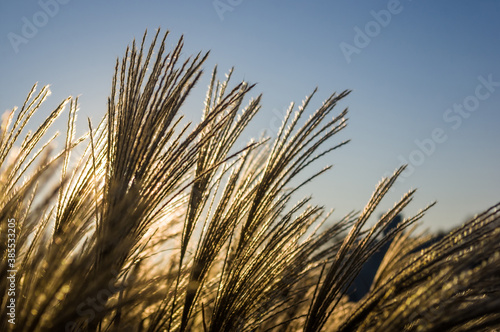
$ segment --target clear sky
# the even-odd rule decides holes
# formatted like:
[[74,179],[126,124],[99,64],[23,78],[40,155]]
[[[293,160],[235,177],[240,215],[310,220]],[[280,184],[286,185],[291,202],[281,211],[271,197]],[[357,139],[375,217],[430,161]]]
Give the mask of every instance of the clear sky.
[[[217,62],[221,75],[235,65],[234,83],[243,79],[257,84],[253,95],[264,93],[263,109],[244,137],[257,137],[262,130],[273,136],[280,116],[292,100],[298,103],[318,85],[319,91],[312,106],[318,106],[331,92],[352,89],[352,93],[340,106],[350,108],[349,125],[337,140],[352,138],[351,143],[322,161],[336,165],[329,173],[308,186],[304,193],[314,193],[315,202],[337,210],[333,218],[339,218],[346,212],[363,208],[378,181],[403,163],[410,163],[409,169],[384,201],[381,207],[390,207],[407,189],[418,188],[416,198],[405,214],[409,215],[436,199],[439,203],[425,216],[424,225],[432,230],[447,229],[500,200],[500,2],[495,0],[459,1],[404,0],[400,1],[298,1],[230,0],[92,1],[62,0],[20,1],[0,1],[0,112],[20,105],[33,83],[50,84],[53,93],[43,109],[44,116],[68,95],[80,95],[80,125],[86,129],[86,116],[96,121],[104,115],[116,57],[121,56],[133,37],[140,38],[146,28],[152,34],[158,27],[171,31],[170,47],[182,33],[185,39],[184,55],[211,49],[211,55],[205,67],[208,73]],[[184,110],[190,120],[200,118],[208,77],[207,72]],[[322,168],[317,163],[311,170]]]

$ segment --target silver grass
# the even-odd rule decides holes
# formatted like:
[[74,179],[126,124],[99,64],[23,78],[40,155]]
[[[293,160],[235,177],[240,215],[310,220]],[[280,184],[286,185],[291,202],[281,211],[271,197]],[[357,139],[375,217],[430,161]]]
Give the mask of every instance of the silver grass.
[[[236,142],[260,108],[261,96],[246,101],[254,86],[245,82],[231,86],[231,71],[221,83],[214,68],[199,124],[183,124],[182,105],[201,76],[208,52],[181,61],[182,37],[169,53],[164,47],[168,32],[161,37],[159,29],[148,48],[145,34],[139,46],[134,41],[121,61],[117,61],[106,116],[96,124],[87,119],[88,133],[75,138],[78,99],[66,98],[34,132],[25,131],[32,126],[32,118],[50,92],[47,86],[37,93],[34,85],[20,110],[14,109],[3,115],[0,130],[0,255],[1,331],[404,331],[454,331],[500,329],[499,277],[500,273],[500,204],[493,206],[438,240],[430,242],[431,234],[415,234],[417,222],[433,204],[391,229],[388,225],[411,201],[416,191],[410,191],[369,228],[366,223],[405,167],[398,168],[391,177],[382,179],[363,210],[335,220],[322,207],[310,204],[310,196],[293,203],[296,191],[331,167],[313,173],[308,166],[348,142],[334,142],[336,134],[347,126],[347,109],[334,114],[335,107],[350,91],[332,94],[308,119],[303,119],[316,90],[296,109],[292,103],[275,138],[251,142],[239,150]],[[16,325],[8,323],[7,219],[16,218]],[[350,302],[346,293],[369,258],[390,243],[369,292],[358,302]],[[66,138],[62,150],[55,152],[47,132],[69,103]],[[309,175],[298,183],[298,174]],[[72,153],[78,145],[79,155]]]

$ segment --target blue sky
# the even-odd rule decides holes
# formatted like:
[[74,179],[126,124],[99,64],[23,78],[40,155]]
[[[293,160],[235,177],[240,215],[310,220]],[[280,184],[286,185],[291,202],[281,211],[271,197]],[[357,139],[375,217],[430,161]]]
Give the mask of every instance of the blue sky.
[[[319,90],[312,106],[318,106],[331,92],[352,89],[352,93],[338,108],[350,107],[349,126],[337,139],[352,138],[351,143],[323,160],[323,164],[335,164],[333,170],[307,187],[303,194],[313,193],[315,202],[337,210],[332,218],[339,218],[348,211],[361,209],[369,198],[377,182],[404,162],[410,163],[409,169],[384,201],[378,213],[390,206],[407,190],[418,187],[416,198],[407,211],[407,216],[437,199],[438,203],[427,215],[423,224],[432,230],[447,229],[500,200],[500,65],[500,2],[492,0],[464,1],[265,1],[261,0],[173,1],[83,1],[73,0],[17,1],[9,0],[0,2],[0,112],[22,103],[33,83],[51,84],[52,95],[41,112],[42,117],[68,95],[80,96],[80,125],[86,129],[86,116],[96,121],[104,115],[115,62],[134,37],[141,38],[145,28],[152,34],[158,27],[171,31],[170,47],[182,33],[185,38],[184,56],[211,49],[211,54],[205,68],[208,73],[216,63],[221,74],[235,66],[234,83],[243,79],[257,84],[253,95],[263,93],[263,108],[244,136],[257,137],[263,129],[273,136],[278,115],[293,101],[299,102],[317,86]],[[195,120],[200,117],[208,76],[207,72],[184,109],[189,119]],[[322,164],[315,164],[313,170],[321,169]]]

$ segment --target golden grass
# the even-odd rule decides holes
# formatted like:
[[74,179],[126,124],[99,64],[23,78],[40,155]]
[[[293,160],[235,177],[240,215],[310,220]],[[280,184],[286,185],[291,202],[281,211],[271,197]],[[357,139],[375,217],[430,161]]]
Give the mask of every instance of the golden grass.
[[[312,174],[307,166],[347,142],[332,143],[335,135],[347,125],[346,109],[332,116],[336,104],[350,93],[333,94],[307,119],[302,118],[314,93],[297,109],[290,107],[275,140],[251,142],[244,148],[236,151],[235,142],[260,108],[260,95],[242,106],[253,86],[243,82],[230,89],[231,72],[221,83],[213,70],[201,121],[195,125],[182,125],[181,107],[202,74],[202,66],[208,54],[199,54],[180,63],[183,39],[169,53],[165,52],[166,33],[160,43],[158,30],[149,48],[145,47],[146,34],[138,48],[134,42],[117,64],[106,116],[97,125],[88,120],[89,132],[81,138],[75,138],[77,99],[67,98],[36,131],[20,136],[50,91],[45,86],[37,95],[34,86],[20,111],[14,109],[2,118],[0,154],[0,252],[2,256],[0,275],[1,304],[0,331],[402,331],[487,330],[500,327],[499,275],[500,212],[495,205],[428,247],[421,247],[429,237],[413,235],[414,225],[429,207],[385,233],[391,220],[411,201],[415,191],[408,192],[370,228],[365,224],[404,167],[379,183],[364,210],[330,223],[322,207],[310,205],[309,197],[291,205],[295,191],[327,169]],[[369,293],[358,303],[349,302],[345,293],[369,257],[387,242],[392,242]],[[7,219],[16,218],[16,325],[8,323],[8,250]],[[70,106],[65,147],[54,155],[46,132],[69,102]],[[71,163],[71,151],[77,145],[85,148],[77,163]],[[294,179],[305,172],[310,175],[298,185]],[[58,183],[49,191],[48,183]]]

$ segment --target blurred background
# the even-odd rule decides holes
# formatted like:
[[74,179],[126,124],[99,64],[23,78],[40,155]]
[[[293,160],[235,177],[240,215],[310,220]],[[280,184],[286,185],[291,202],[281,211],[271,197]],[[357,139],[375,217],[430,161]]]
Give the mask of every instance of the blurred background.
[[[173,46],[182,34],[185,39],[184,57],[203,51],[211,51],[205,74],[183,110],[189,120],[197,121],[201,115],[206,88],[212,68],[217,63],[220,77],[234,66],[233,84],[243,80],[257,84],[251,95],[264,94],[262,111],[243,135],[245,141],[262,133],[274,136],[291,101],[298,104],[318,86],[319,90],[308,112],[313,112],[333,91],[354,90],[339,106],[337,113],[349,106],[349,126],[336,138],[337,142],[351,138],[351,143],[312,166],[310,171],[320,170],[325,164],[333,164],[335,168],[300,191],[300,196],[313,194],[314,202],[335,209],[332,220],[340,218],[348,211],[363,209],[378,181],[406,162],[410,166],[382,203],[375,217],[391,206],[409,189],[418,188],[416,199],[404,213],[407,217],[436,199],[438,203],[426,216],[422,225],[433,231],[449,229],[500,200],[500,65],[500,2],[492,0],[466,1],[310,1],[217,0],[213,1],[94,1],[60,0],[20,1],[7,0],[0,2],[0,112],[21,106],[33,83],[51,84],[52,93],[35,120],[39,122],[68,95],[79,96],[80,105],[79,122],[81,134],[87,129],[87,116],[95,123],[105,114],[116,58],[121,57],[133,38],[140,39],[147,28],[149,41],[158,27],[172,32],[166,44]],[[64,131],[65,119],[59,124]]]

